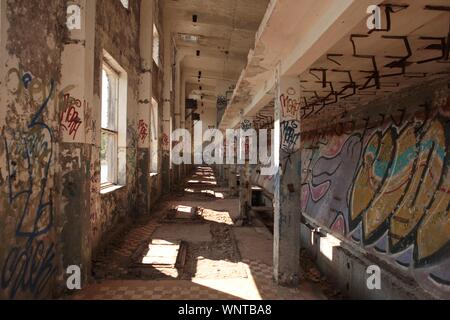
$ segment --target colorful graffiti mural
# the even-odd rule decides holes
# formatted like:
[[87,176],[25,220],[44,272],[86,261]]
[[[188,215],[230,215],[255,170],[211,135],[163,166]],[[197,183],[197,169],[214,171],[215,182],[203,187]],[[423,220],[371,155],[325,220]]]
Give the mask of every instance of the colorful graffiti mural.
[[302,158],[303,167],[307,169],[302,172],[302,205],[306,217],[376,254],[381,255],[394,262],[401,268],[409,268],[413,274],[420,274],[420,280],[438,291],[450,292],[450,122],[446,112],[448,104],[432,111],[430,107],[423,108],[407,117],[403,111],[399,117],[383,117],[381,122],[377,121],[371,128],[367,125],[359,130],[328,130],[326,134],[309,133],[305,135],[305,148]]

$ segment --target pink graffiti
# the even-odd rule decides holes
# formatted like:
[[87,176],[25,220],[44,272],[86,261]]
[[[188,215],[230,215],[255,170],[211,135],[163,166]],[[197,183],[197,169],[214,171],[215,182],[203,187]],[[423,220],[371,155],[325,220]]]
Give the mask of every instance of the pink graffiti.
[[314,201],[318,201],[323,198],[328,191],[330,187],[330,182],[328,181],[316,187],[311,186],[310,189],[312,198]]

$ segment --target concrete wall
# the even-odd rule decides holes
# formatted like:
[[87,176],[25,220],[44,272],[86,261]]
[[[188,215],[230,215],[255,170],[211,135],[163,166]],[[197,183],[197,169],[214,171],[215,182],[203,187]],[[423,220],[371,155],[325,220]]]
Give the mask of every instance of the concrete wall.
[[[138,194],[151,194],[149,204],[155,204],[161,193],[161,176],[148,177],[148,188],[139,193],[138,173],[148,171],[151,149],[139,145],[140,137],[139,132],[140,108],[145,108],[140,101],[144,69],[141,63],[141,1],[131,1],[128,11],[119,1],[103,0],[75,0],[70,3],[80,7],[80,29],[69,31],[66,27],[68,2],[64,0],[45,1],[0,0],[0,239],[0,298],[48,298],[60,296],[65,289],[66,269],[69,265],[81,265],[83,286],[90,278],[91,256],[100,249],[114,232],[137,216],[152,213],[138,205]],[[101,193],[100,182],[101,66],[105,50],[127,73],[127,115],[123,132],[125,139],[119,143],[119,161],[126,163],[122,171],[123,187],[112,192]],[[163,70],[150,70],[153,83],[148,83],[147,93],[152,94],[152,88],[162,88]],[[162,94],[155,91],[156,98],[160,100],[160,118],[162,115]],[[154,13],[158,24],[160,12],[157,8]],[[66,117],[70,113],[77,117]]]
[[65,21],[65,1],[9,1],[1,0],[0,5],[0,76],[0,207],[0,298],[22,298],[47,297],[51,295],[58,278],[62,277],[61,243],[59,241],[60,227],[66,219],[65,215],[57,210],[64,190],[62,185],[58,183],[60,155],[58,151],[60,139],[59,134],[58,110],[60,98],[59,94],[64,88],[60,87],[61,73],[61,54],[63,46],[63,40],[67,35],[64,25]]
[[[302,212],[307,221],[322,228],[343,242],[352,254],[360,252],[367,258],[391,266],[396,277],[410,279],[435,297],[450,298],[450,174],[449,169],[450,149],[450,93],[447,81],[429,83],[377,101],[359,111],[323,128],[303,134],[302,164],[299,168],[302,172]],[[360,272],[359,288],[366,286],[364,270],[347,270],[341,276],[356,277],[356,273]],[[339,257],[334,255],[328,263],[334,265],[334,276],[339,278]],[[360,290],[362,297],[390,297],[376,293],[367,294]],[[388,270],[381,265],[384,275],[388,274]],[[391,297],[400,297],[401,295],[393,293]],[[311,246],[306,239],[303,245]],[[392,289],[385,287],[387,293]]]
[[[103,55],[104,50],[127,72],[128,80],[127,100],[126,145],[119,145],[119,154],[126,153],[126,174],[124,187],[115,191],[101,195],[97,192],[92,195],[93,199],[91,206],[91,220],[94,252],[104,235],[108,234],[118,223],[124,224],[131,219],[133,215],[138,214],[136,205],[137,183],[136,179],[137,173],[138,121],[137,117],[139,90],[140,62],[139,39],[140,1],[132,1],[129,5],[129,10],[125,9],[119,1],[98,0],[96,11],[96,26],[94,74],[94,93],[97,101],[101,101],[101,75]],[[99,159],[100,151],[100,138],[93,151],[91,162],[95,167],[92,178],[97,182],[95,189],[99,188],[100,163]],[[100,123],[100,116],[96,123]]]

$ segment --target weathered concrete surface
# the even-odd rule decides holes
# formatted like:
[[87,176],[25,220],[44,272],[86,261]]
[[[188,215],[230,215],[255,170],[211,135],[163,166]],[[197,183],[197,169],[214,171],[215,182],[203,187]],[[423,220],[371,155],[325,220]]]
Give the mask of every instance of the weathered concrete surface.
[[[138,153],[138,123],[137,114],[139,85],[141,69],[139,39],[141,1],[131,1],[129,11],[118,1],[99,0],[84,6],[84,0],[75,1],[81,8],[83,30],[69,33],[66,27],[68,1],[11,1],[1,0],[0,91],[0,204],[0,298],[52,298],[65,290],[66,268],[69,264],[83,264],[83,282],[89,273],[91,252],[96,251],[112,231],[132,220],[141,211],[137,201],[138,185],[138,159],[149,157]],[[126,141],[119,151],[126,163],[123,173],[124,188],[111,193],[100,195],[100,146],[101,70],[104,51],[108,52],[127,72],[128,84]],[[148,191],[152,193],[151,204],[155,204],[160,194],[161,182],[159,177],[150,178]],[[79,113],[74,123],[65,123],[66,116],[73,109]],[[76,57],[76,63],[68,63],[71,56]],[[94,73],[94,80],[91,85],[90,73]],[[154,74],[162,75],[161,70]],[[96,6],[95,11],[89,5]],[[161,93],[155,92],[157,98]]]
[[275,133],[274,148],[278,149],[274,156],[275,160],[274,197],[273,203],[274,209],[274,276],[279,285],[298,285],[300,278],[300,229],[301,213],[298,209],[300,201],[301,180],[299,179],[301,175],[300,110],[291,107],[299,103],[300,95],[300,85],[298,79],[285,77],[280,78],[279,69],[276,74],[277,82],[275,93]]
[[[130,221],[134,215],[138,213],[137,201],[138,143],[138,124],[137,113],[139,93],[140,65],[139,40],[140,1],[132,1],[127,11],[119,1],[98,0],[96,10],[94,73],[94,94],[99,97],[98,101],[101,101],[101,75],[104,50],[113,57],[127,73],[128,89],[127,110],[126,146],[120,146],[119,153],[125,153],[126,165],[125,171],[119,174],[124,177],[124,188],[96,197],[95,201],[100,202],[100,211],[92,210],[91,216],[93,240],[93,248],[95,252],[105,236],[117,226],[119,221]],[[99,181],[95,183],[99,187]],[[97,163],[96,159],[91,159]],[[100,123],[100,118],[97,123]]]
[[[305,132],[303,136],[305,149],[302,158],[302,204],[305,218],[324,228],[353,248],[351,252],[361,249],[368,254],[393,266],[395,276],[413,278],[424,289],[436,297],[449,298],[450,262],[449,176],[450,129],[449,125],[450,95],[448,80],[442,80],[411,89],[371,104],[358,114],[353,114],[332,126],[324,126],[316,131]],[[356,284],[361,288],[366,281]],[[372,297],[382,297],[380,293]],[[358,277],[364,277],[362,271]],[[359,292],[366,296],[367,292]]]
[[[397,270],[379,260],[373,259],[374,257],[363,254],[346,245],[336,246],[335,241],[322,236],[303,224],[301,230],[302,238],[301,244],[308,252],[314,258],[314,262],[318,267],[335,286],[339,290],[340,294],[351,299],[378,300],[400,300],[423,299],[433,299],[433,296],[424,291],[412,278],[399,274]],[[381,269],[381,290],[372,290],[368,289],[367,282],[368,275],[366,270],[373,265],[378,265]]]
[[[58,219],[65,219],[62,214],[56,210],[62,188],[57,182],[58,166],[58,155],[57,150],[59,141],[58,130],[58,85],[61,75],[61,50],[66,33],[63,26],[65,21],[65,1],[9,1],[1,0],[1,20],[0,73],[1,77],[0,140],[0,229],[0,298],[44,298],[52,297],[62,276],[62,260],[58,253],[60,249]],[[36,29],[42,32],[29,32]]]

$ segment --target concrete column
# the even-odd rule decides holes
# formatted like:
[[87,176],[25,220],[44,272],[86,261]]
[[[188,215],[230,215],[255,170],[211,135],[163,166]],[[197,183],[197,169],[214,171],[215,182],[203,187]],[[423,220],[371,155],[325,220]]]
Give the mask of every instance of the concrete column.
[[275,151],[275,163],[277,170],[275,178],[274,203],[274,274],[276,282],[281,285],[294,286],[299,283],[300,235],[301,209],[300,202],[301,173],[300,130],[300,110],[299,106],[300,96],[300,84],[297,78],[280,77],[278,69],[276,73],[275,120],[275,137],[274,141]]
[[239,189],[240,211],[240,218],[244,224],[248,223],[250,218],[251,200],[251,191],[252,193],[250,178],[250,167],[248,161],[244,165],[240,165],[240,184]]
[[[237,173],[236,156],[233,160],[233,164],[229,164],[228,184],[229,192],[231,197],[235,197],[238,195],[237,182]],[[232,144],[232,141],[230,141],[226,140],[226,142],[227,146]],[[235,148],[234,152],[237,149]]]
[[[181,95],[181,62],[184,57],[182,53],[177,53],[175,66],[171,66],[175,69],[175,75],[176,73],[174,87],[173,89],[175,93],[174,118],[174,125],[173,130],[181,128],[181,108],[182,106],[180,97]],[[182,165],[173,165],[173,169],[174,183],[181,184],[181,171]]]
[[218,178],[217,180],[218,186],[219,186],[223,185],[224,177],[224,165],[219,165],[221,164],[217,165],[216,164],[218,174]]
[[171,137],[173,113],[173,106],[171,98],[172,85],[172,50],[173,50],[171,34],[171,23],[167,16],[164,16],[163,36],[163,40],[162,44],[164,49],[163,60],[164,81],[163,86],[163,112],[162,116],[163,122],[163,131],[161,139],[162,141],[162,185],[163,193],[168,193],[171,191],[172,181],[171,172],[172,168],[170,152],[172,143],[171,142]]
[[[91,175],[91,156],[95,138],[92,121],[97,107],[93,97],[93,80],[95,21],[96,1],[84,0],[71,1],[69,8],[54,2],[22,3],[0,0],[0,181],[0,219],[1,223],[0,242],[0,299],[48,299],[60,294],[66,289],[67,267],[73,265],[80,267],[82,287],[90,274],[92,240],[90,215],[91,206],[90,189],[97,185],[95,176]],[[44,43],[39,37],[31,38],[20,27],[37,15],[46,17],[34,22],[29,32],[44,33]],[[55,28],[64,28],[65,21],[70,28],[65,39]],[[27,49],[20,54],[15,48]],[[65,45],[62,52],[60,44]]]
[[223,186],[226,187],[228,187],[229,178],[229,174],[230,166],[226,164],[223,165],[224,169]]
[[230,165],[229,173],[228,178],[228,184],[230,195],[231,196],[233,197],[237,195],[237,186],[236,165]]
[[[182,129],[186,129],[187,128],[186,123],[186,106],[185,102],[186,98],[186,78],[184,74],[182,72],[181,76],[180,87],[180,108],[181,120],[180,124]],[[187,164],[183,164],[182,166],[181,177],[183,180],[186,176],[187,172]]]
[[[91,215],[100,213],[100,172],[99,162],[100,150],[100,131],[95,130],[100,123],[100,113],[101,105],[99,97],[94,97],[94,55],[95,33],[96,1],[86,0],[76,0],[71,2],[73,12],[80,11],[80,24],[74,23],[69,32],[69,39],[65,45],[61,58],[61,73],[60,88],[58,92],[58,112],[61,122],[60,127],[61,141],[59,145],[59,152],[61,172],[60,179],[62,197],[59,210],[65,214],[65,222],[62,226],[63,252],[63,268],[73,265],[81,266],[82,276],[82,286],[86,283],[90,275],[92,239],[93,235],[91,229]],[[77,130],[67,130],[74,127],[69,115],[72,111],[78,113]]]
[[141,1],[140,36],[141,70],[139,89],[138,124],[138,140],[137,169],[138,175],[137,179],[138,191],[138,196],[137,194],[139,214],[145,214],[150,213],[150,204],[151,188],[150,184],[151,162],[151,152],[150,148],[151,142],[151,122],[152,86],[153,43],[153,1]]
[[[240,179],[239,191],[240,207],[240,218],[244,224],[248,223],[250,218],[251,199],[251,195],[252,189],[251,190],[250,172],[250,168],[248,156],[245,149],[245,141],[243,141],[241,136],[240,141],[239,152],[241,152],[241,148],[244,148],[243,152],[245,152],[244,160],[245,158],[245,163],[239,165]],[[242,116],[242,110],[241,113],[241,121],[244,120]]]

